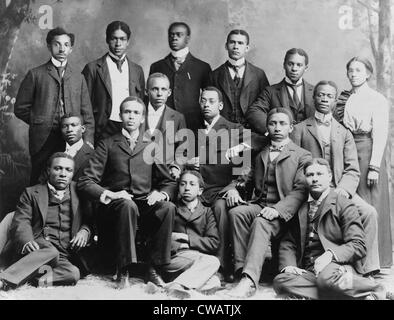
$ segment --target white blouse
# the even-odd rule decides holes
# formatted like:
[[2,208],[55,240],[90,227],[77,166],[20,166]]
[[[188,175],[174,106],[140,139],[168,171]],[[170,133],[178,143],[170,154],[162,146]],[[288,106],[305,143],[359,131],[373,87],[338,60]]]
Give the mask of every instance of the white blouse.
[[381,162],[388,137],[389,127],[389,104],[387,99],[383,95],[369,87],[367,83],[365,83],[354,93],[348,98],[345,106],[343,124],[354,134],[367,133],[371,132],[373,141],[372,152],[370,163],[370,165],[380,167]]

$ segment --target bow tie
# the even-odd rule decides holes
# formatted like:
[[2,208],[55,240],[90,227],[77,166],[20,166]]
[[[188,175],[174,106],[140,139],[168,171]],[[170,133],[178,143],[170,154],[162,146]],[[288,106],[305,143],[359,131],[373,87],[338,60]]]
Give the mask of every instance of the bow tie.
[[270,152],[281,152],[283,150],[284,146],[277,146],[279,147],[274,146],[270,146],[269,149]]
[[122,72],[122,66],[126,58],[125,56],[123,59],[117,59],[110,55],[109,56],[114,63],[116,64],[117,68],[120,73]]
[[317,123],[317,124],[322,125],[329,127],[331,125],[331,121],[327,120],[323,121],[319,119],[315,118],[315,119]]

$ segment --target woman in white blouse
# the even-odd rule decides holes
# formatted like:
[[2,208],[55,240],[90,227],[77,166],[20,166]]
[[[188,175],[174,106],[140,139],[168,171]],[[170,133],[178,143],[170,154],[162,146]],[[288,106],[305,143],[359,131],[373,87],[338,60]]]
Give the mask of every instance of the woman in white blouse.
[[379,250],[381,267],[390,267],[392,264],[392,247],[388,183],[388,173],[385,153],[387,145],[389,129],[389,104],[386,98],[375,90],[369,87],[368,82],[373,73],[373,68],[370,61],[361,57],[354,57],[346,64],[347,76],[352,87],[351,92],[343,92],[340,97],[334,114],[342,123],[347,128],[352,132],[357,147],[360,170],[360,182],[357,192],[363,199],[376,208],[379,216]]

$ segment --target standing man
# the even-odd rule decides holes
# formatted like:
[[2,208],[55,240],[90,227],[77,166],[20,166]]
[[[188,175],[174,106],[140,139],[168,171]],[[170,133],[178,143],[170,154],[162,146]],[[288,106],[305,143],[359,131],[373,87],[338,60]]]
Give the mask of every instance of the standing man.
[[43,269],[47,272],[39,282],[43,282],[49,285],[74,285],[80,279],[80,269],[74,264],[79,261],[77,251],[87,245],[91,233],[90,224],[91,217],[88,216],[84,207],[84,200],[79,197],[76,190],[76,183],[72,181],[74,162],[71,156],[64,153],[59,152],[52,155],[48,161],[48,180],[46,184],[40,184],[27,188],[20,197],[11,226],[11,235],[12,247],[15,251],[17,261],[0,274],[0,289],[7,287],[15,288],[27,281],[37,279],[37,272],[41,274],[40,267],[47,266]]
[[63,115],[70,112],[75,112],[82,115],[86,127],[85,138],[86,142],[93,146],[94,126],[94,118],[85,80],[79,73],[73,70],[67,59],[72,50],[74,43],[74,34],[67,32],[63,29],[58,27],[49,31],[46,38],[47,46],[52,58],[46,63],[29,71],[20,85],[15,104],[15,115],[29,125],[29,148],[32,168],[30,184],[35,184],[46,166],[46,161],[55,152],[63,150],[64,144],[60,130],[60,120]]
[[258,96],[269,84],[266,74],[263,70],[246,61],[245,56],[249,49],[249,35],[245,30],[239,29],[234,29],[228,34],[225,49],[227,50],[229,59],[215,70],[211,75],[211,84],[221,90],[223,94],[223,108],[220,114],[231,122],[238,123],[248,127],[245,116],[248,107],[256,100]]
[[125,22],[119,21],[113,21],[106,27],[106,41],[108,45],[108,52],[98,59],[87,64],[82,72],[86,80],[93,108],[96,126],[95,135],[96,145],[99,140],[110,136],[119,132],[122,127],[122,123],[119,117],[119,108],[122,101],[129,96],[137,96],[142,99],[144,95],[145,81],[142,67],[130,60],[127,55],[127,51],[130,41],[131,32],[129,27]]
[[292,114],[295,123],[298,123],[313,115],[315,110],[313,100],[313,86],[303,79],[304,72],[308,69],[309,58],[307,54],[303,49],[297,48],[292,48],[286,52],[283,65],[285,72],[285,78],[280,82],[264,89],[259,95],[256,101],[247,109],[246,119],[253,131],[264,135],[267,131],[266,124],[267,115],[271,109],[280,107],[288,109]]
[[380,284],[371,279],[359,276],[363,273],[361,260],[365,255],[366,249],[364,240],[365,236],[360,217],[354,204],[350,201],[330,188],[332,177],[330,166],[327,160],[320,158],[315,158],[305,164],[304,170],[309,192],[309,200],[302,205],[298,212],[298,219],[293,220],[287,233],[280,243],[279,260],[281,273],[274,280],[274,289],[276,293],[310,299],[342,299],[367,297],[374,299],[394,299],[393,294],[384,290]]
[[209,82],[209,76],[211,69],[209,64],[194,57],[189,51],[188,45],[191,37],[191,31],[189,26],[183,22],[174,22],[169,26],[168,33],[168,41],[171,51],[171,53],[163,59],[152,64],[150,68],[150,74],[158,72],[165,74],[170,80],[170,85],[172,93],[167,102],[168,106],[180,112],[185,116],[187,128],[195,131],[200,128],[203,122],[200,111],[199,102],[200,90],[207,86]]
[[313,157],[322,158],[326,159],[330,166],[332,173],[332,178],[331,185],[338,194],[351,199],[359,211],[365,232],[366,255],[364,259],[364,271],[365,275],[373,275],[379,273],[380,268],[378,242],[378,215],[376,209],[361,198],[356,192],[359,182],[360,173],[356,146],[351,132],[337,122],[332,115],[332,110],[336,102],[337,94],[337,87],[335,83],[331,81],[320,81],[315,87],[314,92],[315,114],[311,117],[296,125],[291,135],[292,140],[301,147],[311,152]]
[[229,187],[225,197],[228,207],[234,207],[228,211],[230,223],[236,274],[241,275],[241,279],[237,286],[227,293],[231,296],[241,298],[249,297],[256,292],[267,251],[270,241],[274,239],[278,240],[282,234],[284,226],[293,216],[306,198],[305,181],[303,171],[303,165],[311,158],[309,152],[297,146],[289,139],[289,135],[293,129],[293,121],[291,112],[284,108],[274,108],[269,113],[267,119],[267,126],[271,142],[256,157],[254,167],[249,177],[254,180],[255,197],[251,203],[246,203],[234,187]]
[[120,117],[124,127],[116,134],[99,142],[92,158],[82,177],[78,180],[78,188],[91,199],[100,202],[98,210],[99,214],[98,225],[99,245],[112,251],[106,253],[117,267],[118,281],[119,288],[128,287],[128,269],[131,264],[137,262],[135,239],[138,219],[138,229],[142,236],[147,239],[148,247],[147,262],[149,266],[148,275],[149,280],[159,286],[164,286],[164,281],[159,277],[160,268],[171,262],[171,236],[175,209],[175,205],[169,201],[175,198],[176,188],[176,181],[170,175],[166,165],[154,163],[144,151],[151,141],[149,137],[145,137],[145,128],[144,124],[146,109],[142,100],[137,97],[128,97],[120,104]]

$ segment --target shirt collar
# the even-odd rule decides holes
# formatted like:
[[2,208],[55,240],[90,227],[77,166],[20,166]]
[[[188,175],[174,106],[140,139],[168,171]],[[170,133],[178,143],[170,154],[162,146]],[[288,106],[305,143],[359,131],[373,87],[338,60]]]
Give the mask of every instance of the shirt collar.
[[164,112],[165,104],[162,105],[164,106],[159,107],[156,111],[154,108],[149,101],[148,108],[148,115],[156,114],[157,115],[162,114]]
[[271,141],[271,145],[274,147],[279,148],[279,147],[283,147],[289,143],[291,141],[290,138],[288,138],[280,142],[277,142]]
[[137,131],[132,132],[132,136],[126,129],[122,128],[122,135],[128,139],[136,141],[138,140],[139,133],[139,129],[135,130]]
[[[297,82],[295,85],[298,85],[303,83],[303,78],[301,77]],[[293,84],[291,80],[286,76],[285,77],[285,81],[290,84]]]
[[245,63],[245,59],[243,56],[243,58],[236,60],[229,58],[228,60],[231,65],[236,66],[243,66]]
[[189,48],[187,47],[184,48],[180,50],[176,51],[171,50],[171,53],[173,57],[177,58],[181,58],[186,57],[186,56],[189,52]]
[[[316,201],[320,203],[327,197],[327,196],[331,190],[330,188],[327,188],[320,196],[318,200]],[[308,198],[308,203],[314,201],[316,200],[311,196],[310,192]]]
[[67,60],[66,60],[63,62],[61,62],[57,60],[53,57],[51,57],[51,61],[54,66],[58,68],[59,67],[65,67],[67,63]]
[[188,207],[186,203],[182,200],[183,205],[187,208],[188,208],[190,212],[194,212],[199,205],[199,199],[197,198],[193,201],[192,205],[193,204],[192,208],[190,210]]
[[324,114],[316,110],[315,113],[315,118],[321,121],[322,122],[328,121],[331,122],[332,120],[332,114],[331,112],[327,114]]
[[80,139],[80,140],[72,145],[69,145],[66,141],[66,150],[75,150],[75,152],[78,152],[82,147],[84,143],[83,139]]
[[211,123],[208,123],[204,118],[204,123],[207,129],[210,128],[208,129],[212,128],[219,119],[220,118],[220,114],[219,113],[216,117],[215,115],[215,119],[214,117]]
[[126,53],[121,56],[120,58],[112,53],[113,52],[108,51],[108,55],[112,57],[113,59],[117,60],[121,60],[125,58],[126,54]]
[[61,197],[62,198],[63,198],[65,193],[67,189],[67,188],[63,190],[57,190],[54,186],[49,183],[49,180],[47,183],[48,187],[52,193]]

